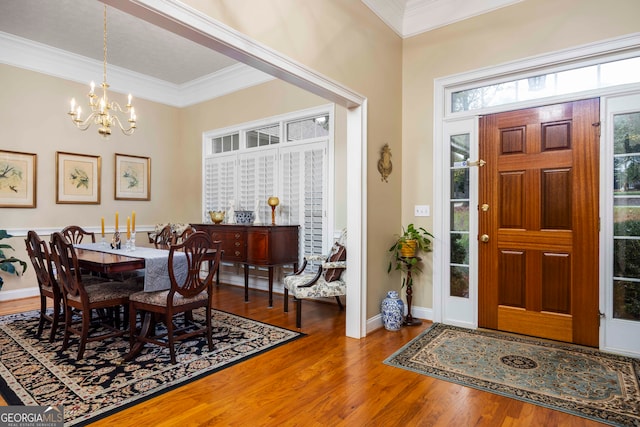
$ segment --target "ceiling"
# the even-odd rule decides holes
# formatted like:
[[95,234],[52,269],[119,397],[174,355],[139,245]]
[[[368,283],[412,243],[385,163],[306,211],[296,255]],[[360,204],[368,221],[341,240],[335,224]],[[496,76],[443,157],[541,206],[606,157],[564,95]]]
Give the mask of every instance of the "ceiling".
[[[125,92],[135,89],[135,96],[178,106],[185,106],[269,80],[273,78],[214,51],[111,7],[107,7],[107,63],[107,80],[113,90]],[[98,85],[102,79],[104,4],[97,0],[0,0],[0,62],[85,83],[94,80]],[[407,37],[523,0],[361,0],[401,37]]]

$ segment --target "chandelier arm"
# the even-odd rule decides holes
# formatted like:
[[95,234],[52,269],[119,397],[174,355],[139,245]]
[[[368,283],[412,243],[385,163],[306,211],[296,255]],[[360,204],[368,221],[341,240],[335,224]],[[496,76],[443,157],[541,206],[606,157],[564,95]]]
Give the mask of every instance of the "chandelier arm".
[[79,129],[83,131],[87,130],[91,125],[95,123],[96,115],[96,113],[91,113],[86,119],[82,120],[77,120],[74,116],[73,118],[73,122],[75,126]]
[[117,124],[121,131],[127,135],[131,135],[135,130],[136,127],[134,122],[129,121],[130,125],[130,127],[129,128],[125,128],[120,120],[117,116],[111,116],[112,122],[118,123]]

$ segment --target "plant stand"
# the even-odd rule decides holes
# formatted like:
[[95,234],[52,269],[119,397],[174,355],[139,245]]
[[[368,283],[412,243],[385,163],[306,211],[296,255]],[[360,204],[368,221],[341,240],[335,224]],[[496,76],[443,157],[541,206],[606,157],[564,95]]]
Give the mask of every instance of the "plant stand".
[[421,262],[421,258],[417,257],[412,257],[404,258],[400,258],[407,268],[406,287],[407,308],[408,312],[402,325],[409,326],[414,326],[421,325],[422,321],[419,319],[414,319],[411,313],[412,301],[412,269],[414,264],[410,261],[414,258]]

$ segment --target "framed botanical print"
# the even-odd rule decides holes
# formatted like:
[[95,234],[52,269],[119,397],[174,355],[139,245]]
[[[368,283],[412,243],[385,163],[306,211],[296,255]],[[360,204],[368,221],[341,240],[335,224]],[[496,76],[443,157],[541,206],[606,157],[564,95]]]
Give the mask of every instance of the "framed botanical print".
[[36,197],[37,183],[36,178],[37,158],[37,154],[0,150],[0,208],[36,208]]
[[100,204],[101,180],[101,157],[97,156],[62,152],[56,152],[56,203],[61,204]]
[[128,155],[115,153],[115,193],[114,198],[117,200],[150,200],[150,186],[151,182],[150,157]]

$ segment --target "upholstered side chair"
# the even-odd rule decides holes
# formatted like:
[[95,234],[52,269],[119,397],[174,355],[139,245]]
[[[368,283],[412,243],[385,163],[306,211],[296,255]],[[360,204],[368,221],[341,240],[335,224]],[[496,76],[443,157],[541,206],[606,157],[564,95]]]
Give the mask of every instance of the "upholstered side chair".
[[[302,300],[306,299],[326,297],[335,297],[341,311],[344,308],[339,296],[346,296],[346,282],[341,278],[346,268],[346,228],[334,244],[328,256],[320,255],[314,255],[306,256],[299,270],[293,274],[285,277],[283,282],[284,286],[284,311],[288,313],[288,297],[291,292],[296,308],[296,327],[301,329],[301,316]],[[308,262],[319,262],[320,264],[315,272],[306,272]]]

